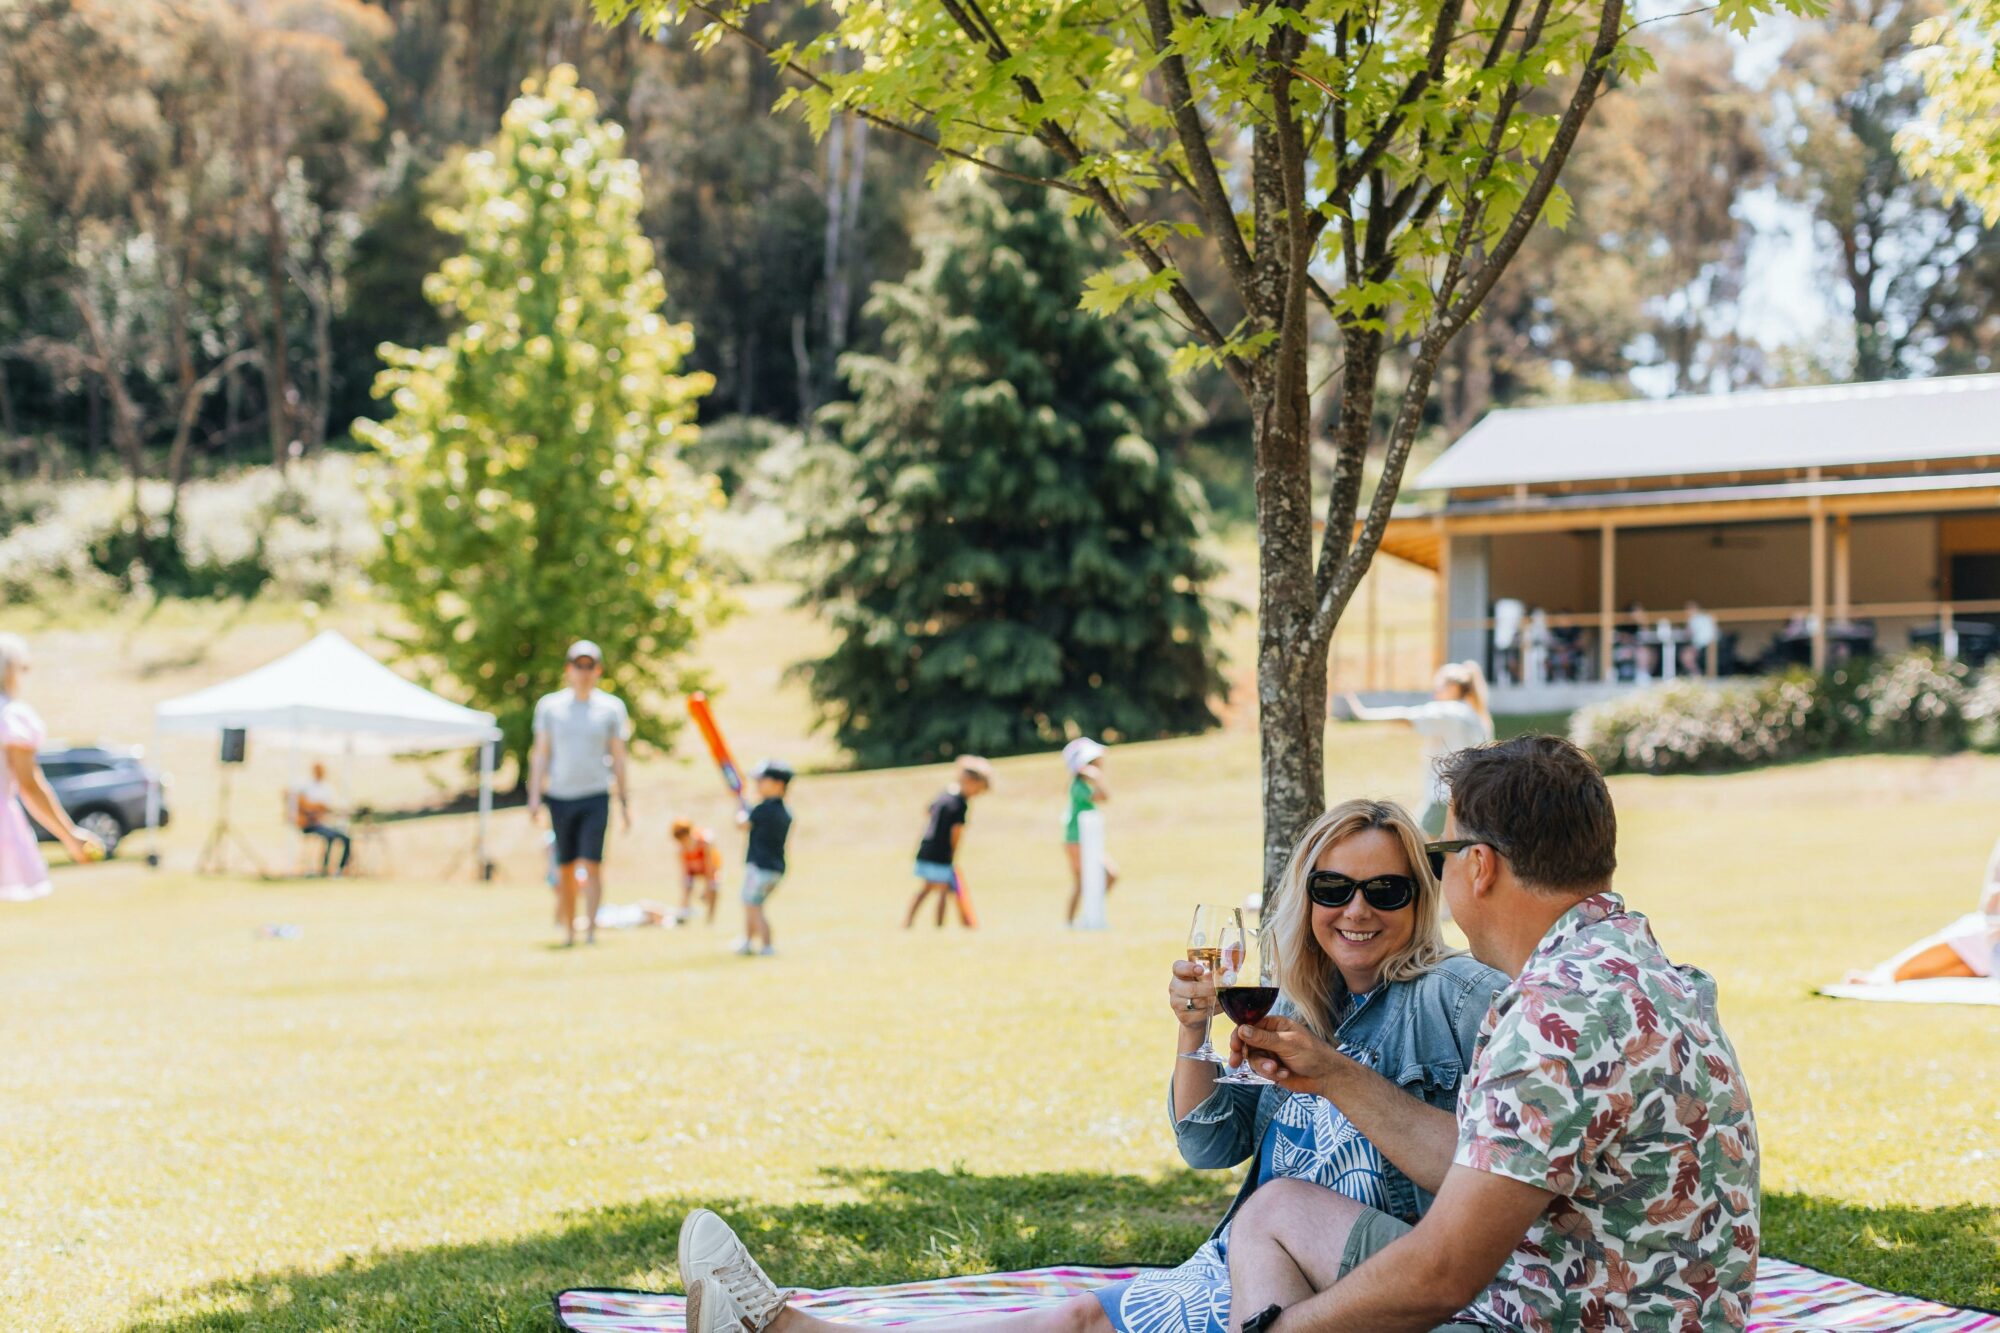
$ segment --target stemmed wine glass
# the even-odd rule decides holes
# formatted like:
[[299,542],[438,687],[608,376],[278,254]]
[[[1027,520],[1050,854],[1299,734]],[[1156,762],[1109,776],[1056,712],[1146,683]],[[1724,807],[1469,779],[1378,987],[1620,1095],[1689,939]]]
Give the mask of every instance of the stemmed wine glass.
[[[1196,907],[1188,938],[1187,958],[1203,969],[1206,975],[1219,978],[1224,969],[1225,958],[1232,969],[1242,958],[1246,932],[1240,911],[1236,908],[1205,904]],[[1208,1041],[1208,1022],[1204,1019],[1202,1044],[1197,1050],[1183,1054],[1180,1058],[1222,1065],[1224,1060]]]
[[[1256,1023],[1268,1014],[1275,1005],[1278,994],[1275,953],[1261,931],[1245,935],[1247,952],[1239,956],[1238,966],[1233,969],[1226,967],[1219,978],[1217,997],[1222,1010],[1239,1026]],[[1267,1085],[1273,1082],[1251,1070],[1246,1057],[1244,1066],[1227,1071],[1216,1080],[1218,1084]]]

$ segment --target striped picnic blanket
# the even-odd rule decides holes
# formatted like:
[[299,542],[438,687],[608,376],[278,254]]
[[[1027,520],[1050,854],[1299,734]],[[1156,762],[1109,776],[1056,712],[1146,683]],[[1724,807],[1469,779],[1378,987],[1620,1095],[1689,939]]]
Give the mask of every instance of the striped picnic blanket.
[[[797,1307],[834,1322],[862,1325],[903,1325],[970,1315],[995,1315],[1035,1308],[1136,1275],[1136,1268],[1057,1267],[1011,1273],[949,1278],[873,1288],[841,1288],[795,1294]],[[1919,1299],[1882,1292],[1799,1265],[1767,1258],[1761,1262],[1749,1333],[1804,1333],[1829,1329],[1847,1333],[2000,1333],[2000,1315],[1953,1308]],[[558,1325],[572,1333],[683,1333],[683,1297],[634,1291],[581,1289],[562,1292],[555,1300]]]

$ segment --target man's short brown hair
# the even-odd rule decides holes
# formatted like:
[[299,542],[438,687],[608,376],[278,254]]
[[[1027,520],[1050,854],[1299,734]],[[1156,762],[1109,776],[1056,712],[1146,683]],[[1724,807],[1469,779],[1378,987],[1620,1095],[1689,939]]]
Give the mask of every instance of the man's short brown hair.
[[1616,869],[1616,817],[1609,789],[1594,762],[1581,749],[1558,737],[1532,734],[1450,753],[1440,761],[1439,771],[1450,792],[1450,805],[1459,836],[1488,843],[1504,856],[1524,885],[1553,892],[1582,891],[1605,883]]

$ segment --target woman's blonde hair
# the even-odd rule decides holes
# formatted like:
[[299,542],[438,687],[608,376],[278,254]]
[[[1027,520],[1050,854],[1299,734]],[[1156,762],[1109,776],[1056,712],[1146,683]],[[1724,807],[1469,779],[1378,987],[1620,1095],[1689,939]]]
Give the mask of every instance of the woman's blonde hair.
[[17,669],[27,664],[30,657],[27,643],[21,636],[11,633],[0,633],[0,694],[6,693],[9,683],[14,679]]
[[1334,1018],[1347,989],[1338,969],[1319,944],[1312,930],[1312,905],[1306,893],[1306,879],[1328,849],[1361,832],[1379,829],[1392,833],[1402,845],[1416,888],[1413,929],[1409,942],[1385,961],[1380,977],[1384,983],[1413,979],[1458,952],[1446,945],[1441,930],[1440,889],[1424,850],[1424,835],[1408,812],[1395,802],[1355,799],[1330,808],[1305,831],[1292,851],[1278,889],[1276,905],[1265,920],[1266,944],[1275,954],[1278,986],[1297,1008],[1299,1019],[1323,1041],[1333,1040]]
[[1488,703],[1488,682],[1480,665],[1472,659],[1444,664],[1437,673],[1436,681],[1439,686],[1450,684],[1458,689],[1462,698],[1468,703],[1485,719],[1490,722],[1491,715]]

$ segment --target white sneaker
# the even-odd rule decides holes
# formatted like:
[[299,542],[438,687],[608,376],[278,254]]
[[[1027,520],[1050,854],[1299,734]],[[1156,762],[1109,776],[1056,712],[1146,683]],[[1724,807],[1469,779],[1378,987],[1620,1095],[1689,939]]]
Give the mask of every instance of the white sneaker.
[[724,1220],[709,1210],[699,1208],[685,1219],[679,1235],[678,1257],[682,1282],[688,1296],[687,1333],[757,1333],[776,1319],[785,1299]]
[[770,957],[775,956],[775,950],[773,946],[767,943],[758,950],[758,955],[764,957]]
[[755,952],[754,945],[746,938],[738,941],[733,951],[738,955],[747,956],[751,955]]

